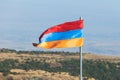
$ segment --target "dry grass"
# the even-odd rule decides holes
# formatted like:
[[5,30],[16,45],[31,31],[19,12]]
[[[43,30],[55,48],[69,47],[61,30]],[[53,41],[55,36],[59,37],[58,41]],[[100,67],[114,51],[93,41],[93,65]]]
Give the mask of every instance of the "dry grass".
[[104,61],[115,62],[115,63],[120,62],[120,56],[113,56],[103,55],[91,54],[84,54],[83,57],[84,59],[91,60],[89,59],[94,60],[100,60]]
[[57,80],[55,79],[60,80],[79,80],[79,79],[78,75],[77,77],[73,76],[71,76],[67,73],[63,72],[59,73],[53,73],[52,71],[52,73],[41,70],[35,70],[37,71],[32,70],[26,71],[18,69],[14,69],[10,71],[12,72],[19,73],[16,75],[10,74],[9,76],[13,77],[14,80],[17,80],[18,78],[18,80],[22,78],[26,78],[29,77],[27,78],[34,77],[38,77],[45,78],[49,80]]
[[[79,59],[79,55],[77,54],[73,55],[69,55],[57,54],[33,54],[35,55],[31,54],[23,54],[9,53],[0,53],[0,60],[11,59],[22,61],[26,60],[27,59],[33,59],[37,60],[42,61],[46,60],[48,63],[52,63],[56,61],[57,59],[57,61],[61,60],[70,59]],[[83,59],[85,59],[90,60],[88,59],[97,60],[102,60],[116,62],[120,62],[120,56],[114,57],[116,56],[110,56],[102,55],[92,54],[84,53],[83,55]]]

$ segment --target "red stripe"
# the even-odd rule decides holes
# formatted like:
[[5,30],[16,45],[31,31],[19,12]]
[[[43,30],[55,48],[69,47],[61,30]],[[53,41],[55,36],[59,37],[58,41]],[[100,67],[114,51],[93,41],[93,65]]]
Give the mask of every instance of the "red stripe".
[[46,34],[54,32],[61,32],[65,31],[78,29],[82,29],[84,26],[83,21],[85,20],[76,20],[78,21],[66,22],[62,24],[57,25],[47,29],[45,32],[43,32],[41,36],[40,35],[40,39],[44,34]]

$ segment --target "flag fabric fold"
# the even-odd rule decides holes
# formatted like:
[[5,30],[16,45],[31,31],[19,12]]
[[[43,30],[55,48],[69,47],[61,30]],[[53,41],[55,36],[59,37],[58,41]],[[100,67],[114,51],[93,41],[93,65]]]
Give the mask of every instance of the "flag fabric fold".
[[43,32],[39,38],[39,43],[37,44],[38,43],[34,43],[32,44],[36,47],[40,47],[48,49],[53,48],[63,48],[78,47],[83,46],[84,41],[83,34],[84,20],[75,20],[77,21],[66,22],[62,24],[57,25],[47,29],[47,30]]

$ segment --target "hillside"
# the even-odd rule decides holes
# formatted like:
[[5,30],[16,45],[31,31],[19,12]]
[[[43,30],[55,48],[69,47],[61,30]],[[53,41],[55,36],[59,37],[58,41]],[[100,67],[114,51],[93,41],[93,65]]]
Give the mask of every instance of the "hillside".
[[[33,51],[18,51],[6,49],[2,49],[1,51],[0,49],[0,62],[1,60],[0,67],[0,80],[79,80],[79,54],[77,53],[55,52],[51,52]],[[120,57],[100,55],[85,53],[83,53],[83,74],[84,80],[100,80],[101,78],[97,76],[100,76],[95,74],[103,73],[103,75],[101,74],[102,78],[105,75],[107,76],[108,75],[108,77],[104,77],[106,78],[101,80],[120,80]],[[107,74],[109,73],[107,72],[112,72],[113,70],[115,75],[114,75],[111,73]],[[113,68],[114,69],[109,69],[109,68]],[[97,71],[94,71],[95,70]]]

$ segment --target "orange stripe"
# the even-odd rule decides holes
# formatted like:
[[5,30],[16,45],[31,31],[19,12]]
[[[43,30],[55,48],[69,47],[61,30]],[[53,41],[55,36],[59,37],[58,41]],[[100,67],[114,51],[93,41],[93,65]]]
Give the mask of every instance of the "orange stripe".
[[50,42],[44,42],[40,44],[39,44],[35,47],[40,47],[48,49],[53,48],[64,48],[77,47],[83,46],[84,40],[84,38],[74,38],[76,39],[63,40],[54,41]]

